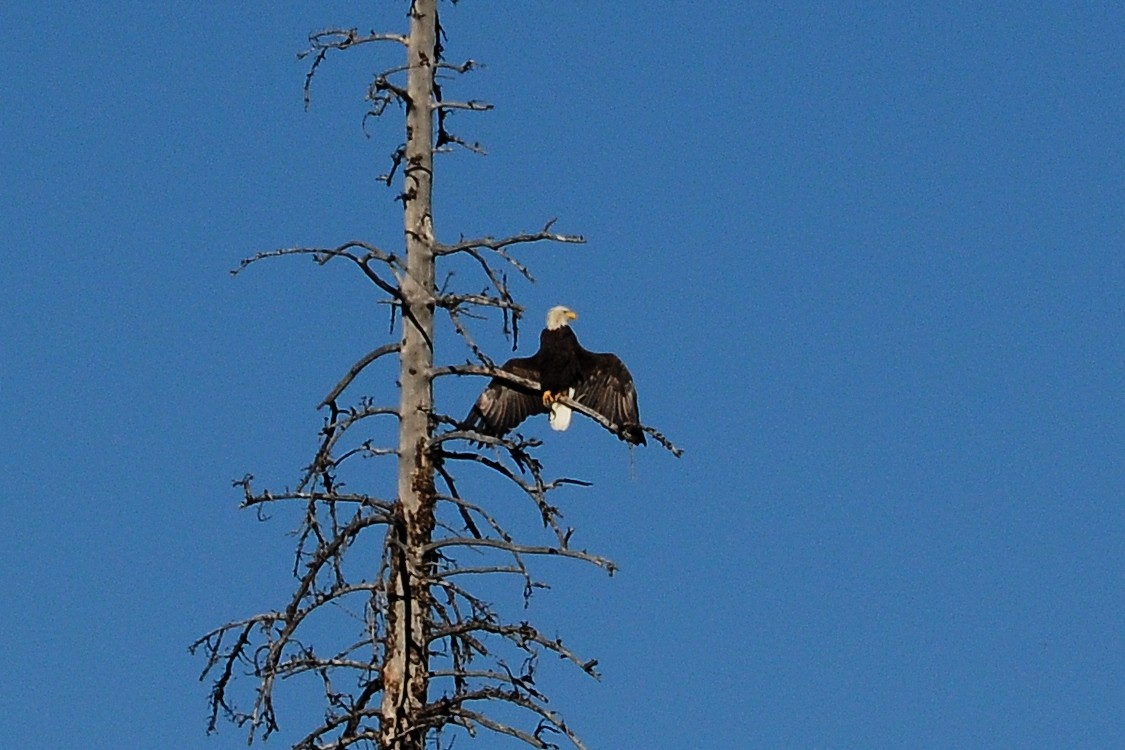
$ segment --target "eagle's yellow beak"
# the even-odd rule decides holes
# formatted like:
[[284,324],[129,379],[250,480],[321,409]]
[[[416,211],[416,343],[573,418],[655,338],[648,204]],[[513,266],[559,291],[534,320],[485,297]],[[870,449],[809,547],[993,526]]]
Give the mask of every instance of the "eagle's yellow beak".
[[578,318],[578,314],[572,310],[568,310],[566,313],[566,317],[569,319],[573,320]]

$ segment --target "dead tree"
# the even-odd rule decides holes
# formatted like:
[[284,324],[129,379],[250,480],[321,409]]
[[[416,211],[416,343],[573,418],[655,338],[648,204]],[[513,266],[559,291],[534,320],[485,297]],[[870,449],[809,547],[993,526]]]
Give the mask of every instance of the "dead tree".
[[[550,491],[579,480],[547,477],[533,452],[538,442],[515,435],[499,439],[472,432],[434,406],[434,379],[450,375],[507,376],[477,347],[470,326],[483,316],[499,317],[514,346],[523,309],[512,296],[507,274],[532,279],[513,251],[540,242],[582,243],[582,237],[555,233],[550,221],[539,231],[498,238],[461,239],[448,245],[435,239],[432,203],[435,152],[478,147],[461,140],[447,126],[451,111],[488,109],[482,102],[447,100],[440,82],[472,70],[474,63],[448,64],[443,55],[437,0],[413,0],[407,35],[335,28],[310,35],[306,104],[314,74],[330,53],[373,44],[397,45],[405,50],[406,62],[375,76],[367,94],[373,117],[401,109],[406,119],[404,143],[394,152],[386,184],[400,176],[404,223],[402,251],[394,252],[361,240],[330,247],[294,247],[265,252],[246,259],[234,273],[263,258],[306,254],[320,264],[347,261],[372,284],[372,292],[389,305],[391,324],[402,335],[362,356],[319,404],[326,411],[317,452],[292,490],[258,490],[249,475],[236,482],[244,494],[243,508],[296,505],[300,515],[292,594],[283,606],[219,626],[192,644],[207,659],[201,679],[211,679],[210,731],[222,716],[246,728],[250,739],[267,738],[280,727],[274,700],[283,681],[315,680],[323,688],[322,720],[292,746],[303,750],[356,747],[421,750],[429,741],[442,748],[460,731],[474,736],[482,729],[514,737],[535,748],[552,748],[559,737],[582,749],[582,741],[553,708],[535,680],[540,656],[552,653],[596,678],[596,665],[524,619],[508,618],[468,584],[481,575],[511,576],[519,581],[525,605],[541,584],[528,567],[536,556],[571,558],[614,572],[612,561],[571,546],[572,533],[548,498]],[[456,467],[475,466],[517,487],[545,531],[542,540],[526,541],[487,502],[460,493]],[[386,405],[370,394],[350,398],[358,377],[397,359],[398,405]],[[436,287],[436,262],[461,258],[482,274],[481,290],[461,293]],[[474,362],[435,367],[435,323],[443,319],[461,336]],[[396,477],[381,494],[374,488],[380,475]],[[386,458],[395,458],[396,472],[378,469]],[[679,452],[655,430],[643,428],[674,452]],[[591,414],[608,430],[621,428]],[[518,710],[491,711],[499,703]]]

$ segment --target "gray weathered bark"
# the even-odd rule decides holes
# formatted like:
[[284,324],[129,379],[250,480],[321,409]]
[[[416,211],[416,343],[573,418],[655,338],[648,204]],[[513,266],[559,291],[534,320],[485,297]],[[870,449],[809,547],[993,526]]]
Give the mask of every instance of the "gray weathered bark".
[[435,278],[432,196],[433,167],[434,67],[436,62],[437,20],[436,0],[415,0],[411,13],[407,60],[406,106],[407,110],[403,192],[406,269],[400,284],[403,335],[400,356],[401,361],[396,522],[388,532],[391,569],[382,677],[384,690],[381,708],[380,746],[388,750],[422,750],[427,730],[414,724],[427,702],[429,675],[427,655],[431,604],[429,586],[431,561],[426,559],[435,523],[435,488],[427,447],[432,434]]

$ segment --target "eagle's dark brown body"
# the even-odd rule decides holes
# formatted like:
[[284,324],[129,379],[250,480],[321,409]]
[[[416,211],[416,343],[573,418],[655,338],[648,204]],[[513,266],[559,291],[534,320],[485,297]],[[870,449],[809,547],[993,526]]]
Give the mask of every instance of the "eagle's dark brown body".
[[[502,370],[540,383],[542,390],[536,391],[495,377],[477,400],[465,421],[465,426],[486,435],[501,436],[513,429],[531,415],[550,412],[550,407],[544,403],[544,391],[554,395],[570,395],[576,401],[599,413],[619,428],[619,437],[632,444],[647,444],[640,426],[636,391],[631,374],[617,355],[585,351],[570,327],[563,322],[541,331],[539,350],[531,357],[510,359],[501,366]],[[563,309],[571,319],[575,315],[564,308],[555,308],[552,312]]]

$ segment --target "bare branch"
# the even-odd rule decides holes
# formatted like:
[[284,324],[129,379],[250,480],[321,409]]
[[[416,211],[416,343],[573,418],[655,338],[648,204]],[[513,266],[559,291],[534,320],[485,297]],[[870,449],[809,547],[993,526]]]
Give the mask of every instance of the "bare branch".
[[435,66],[435,70],[452,72],[458,74],[464,74],[477,69],[485,67],[484,65],[472,59],[469,59],[459,65],[455,65],[447,62],[442,62]]
[[462,322],[456,304],[452,305],[448,304],[445,297],[439,297],[437,303],[446,309],[451,321],[459,335],[466,344],[477,359],[487,366],[494,367],[494,364],[477,344],[466,327]]
[[616,565],[612,560],[585,552],[552,546],[536,546],[517,544],[512,542],[483,538],[464,538],[448,537],[432,543],[426,546],[426,552],[435,551],[449,547],[490,548],[530,555],[553,556],[582,560],[604,569],[611,575],[617,571]]
[[370,364],[386,354],[399,352],[401,348],[399,342],[392,342],[379,347],[370,352],[355,363],[348,372],[336,385],[317,407],[321,408],[328,405],[336,400],[360,372]]
[[[323,265],[334,258],[341,257],[349,259],[359,267],[365,275],[391,297],[397,300],[401,300],[401,293],[397,285],[386,281],[371,268],[371,262],[380,262],[391,268],[392,272],[401,273],[403,268],[398,258],[392,254],[388,254],[372,245],[359,241],[350,241],[336,248],[294,247],[260,252],[253,256],[242,260],[237,268],[230,272],[233,277],[253,263],[267,258],[280,257],[290,255],[311,255],[319,265]],[[367,251],[362,257],[350,251],[354,248],[362,249]]]
[[473,725],[479,725],[499,734],[510,736],[520,740],[533,747],[545,750],[558,747],[546,742],[534,734],[521,730],[499,721],[493,719],[483,714],[460,707],[448,707],[444,710],[450,713],[455,720],[473,734]]
[[291,500],[299,500],[307,503],[311,502],[336,503],[355,503],[375,509],[381,509],[388,512],[393,506],[393,501],[378,499],[370,495],[349,493],[301,492],[287,492],[273,493],[268,490],[260,494],[251,495],[246,498],[241,507],[249,507],[264,503]]
[[397,42],[405,47],[408,42],[407,37],[399,34],[380,34],[373,32],[361,36],[356,28],[342,29],[337,28],[311,33],[309,37],[309,48],[297,54],[297,58],[301,60],[310,55],[315,55],[306,76],[303,88],[304,107],[307,111],[311,104],[311,85],[313,77],[331,49],[344,50],[354,46],[376,42]]
[[375,407],[364,399],[359,406],[343,411],[336,408],[334,402],[330,404],[331,414],[321,431],[323,438],[321,445],[311,464],[306,468],[305,473],[298,486],[298,490],[303,490],[318,479],[322,481],[327,491],[334,492],[334,483],[331,472],[350,456],[360,453],[371,456],[382,455],[394,455],[396,451],[390,448],[379,449],[374,447],[369,440],[362,443],[360,447],[335,458],[331,455],[337,444],[351,426],[368,417],[386,415],[399,417],[398,409],[390,407]]
[[584,660],[563,644],[560,638],[551,639],[543,635],[527,621],[516,624],[499,623],[488,620],[467,618],[445,628],[434,628],[431,634],[430,643],[454,635],[476,632],[482,632],[505,637],[523,648],[534,644],[542,647],[573,663],[590,676],[600,680],[600,676],[596,670],[597,660]]
[[522,377],[495,367],[489,367],[467,364],[460,364],[434,368],[431,372],[431,377],[436,378],[450,375],[463,376],[467,375],[484,376],[495,378],[534,390],[541,390],[540,382]]
[[464,102],[444,101],[436,105],[437,108],[443,110],[466,110],[479,112],[492,110],[495,106],[490,103],[474,100],[470,100]]
[[580,235],[568,235],[556,233],[549,231],[557,219],[551,219],[541,231],[533,233],[526,233],[497,239],[490,236],[460,241],[451,245],[435,244],[435,254],[440,256],[463,252],[469,249],[483,249],[498,250],[515,245],[536,243],[546,241],[570,244],[585,244],[585,239]]

